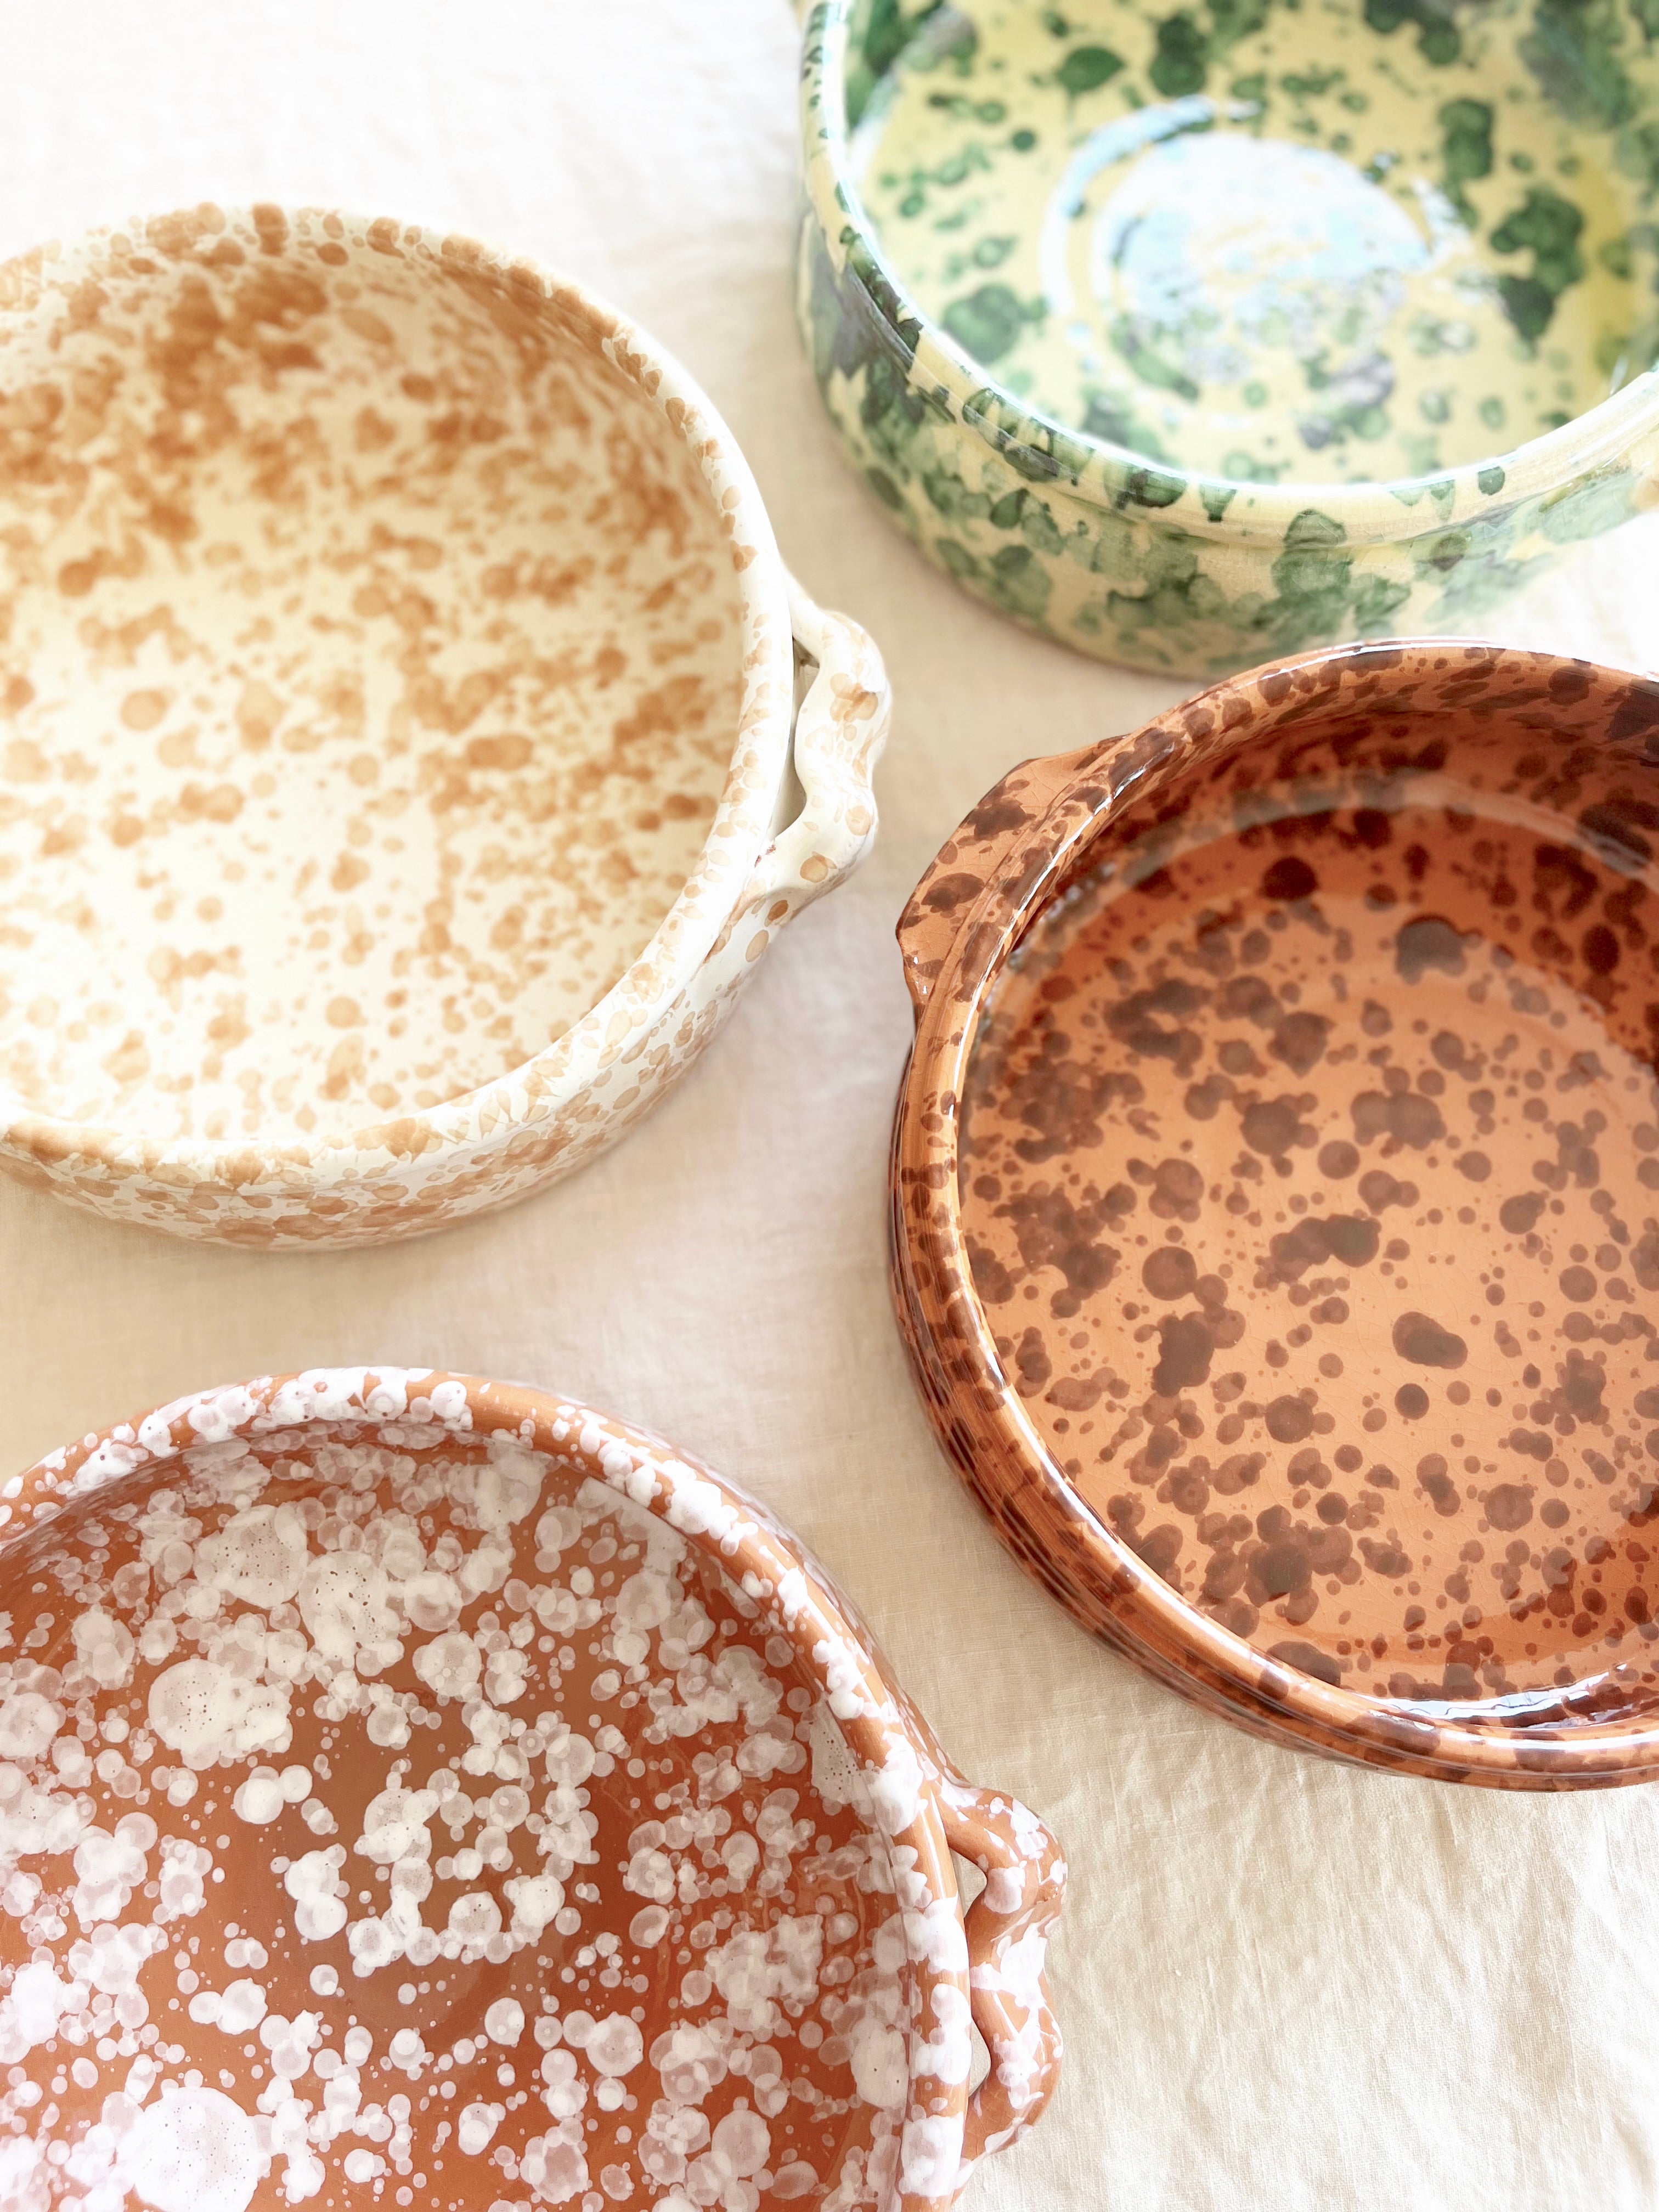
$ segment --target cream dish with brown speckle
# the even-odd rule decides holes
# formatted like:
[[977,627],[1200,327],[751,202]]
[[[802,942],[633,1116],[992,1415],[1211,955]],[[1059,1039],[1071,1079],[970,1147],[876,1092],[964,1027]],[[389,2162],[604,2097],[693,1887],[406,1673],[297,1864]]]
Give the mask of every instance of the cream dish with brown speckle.
[[793,586],[745,464],[703,395],[649,339],[563,280],[453,237],[323,212],[203,208],[34,252],[0,270],[0,1168],[120,1218],[246,1244],[362,1241],[410,1234],[507,1200],[574,1167],[639,1117],[698,1054],[778,928],[860,859],[876,825],[870,775],[887,730],[886,681],[868,639]]

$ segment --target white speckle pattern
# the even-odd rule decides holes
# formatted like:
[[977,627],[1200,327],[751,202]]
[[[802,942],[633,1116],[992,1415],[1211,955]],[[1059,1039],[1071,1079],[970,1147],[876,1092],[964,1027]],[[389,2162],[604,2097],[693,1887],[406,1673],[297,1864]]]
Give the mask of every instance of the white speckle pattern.
[[136,2116],[123,2145],[119,2165],[140,2203],[161,2212],[244,2212],[253,2198],[264,2163],[253,2119],[230,2099],[198,2083],[165,2094]]
[[[27,1576],[37,1632],[0,1661],[0,2124],[10,2122],[6,2211],[260,2212],[313,2199],[477,2212],[479,2185],[508,2207],[583,2202],[757,2212],[768,2201],[908,2212],[951,2200],[975,2157],[1036,2116],[1059,2058],[1040,1967],[1061,1879],[1051,1838],[1028,1814],[960,1784],[878,1668],[863,1631],[752,1501],[635,1433],[501,1385],[358,1370],[258,1384],[161,1409],[126,1466],[92,1437],[26,1477],[0,1559],[0,1592]],[[963,1935],[950,1850],[978,1858],[991,1878]],[[969,2099],[969,2003],[993,2046],[993,2079]]]

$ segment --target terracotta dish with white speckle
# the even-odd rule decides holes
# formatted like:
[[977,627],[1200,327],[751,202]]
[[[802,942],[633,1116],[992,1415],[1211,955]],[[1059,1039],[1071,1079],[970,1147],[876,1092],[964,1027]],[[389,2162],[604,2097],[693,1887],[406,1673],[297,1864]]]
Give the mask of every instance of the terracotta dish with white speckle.
[[[1060,2062],[1042,1967],[1066,1871],[1048,1830],[1014,1800],[963,1783],[824,1571],[757,1503],[650,1436],[538,1392],[462,1376],[385,1369],[318,1371],[200,1394],[56,1452],[5,1487],[0,1508],[0,1607],[33,1625],[0,1662],[0,2198],[32,2212],[277,2212],[295,2203],[493,2212],[545,2206],[945,2212],[981,2155],[1009,2144],[1041,2115]],[[985,1877],[971,1903],[959,1893],[953,1852]],[[973,2028],[991,2069],[972,2086]]]
[[706,1046],[747,973],[786,921],[857,865],[876,826],[871,777],[888,725],[886,679],[867,637],[792,585],[745,463],[703,395],[652,340],[567,282],[457,238],[315,211],[202,209],[38,251],[0,269],[0,1169],[118,1218],[249,1245],[361,1242],[411,1234],[506,1201],[575,1167],[643,1114]]
[[1015,769],[964,822],[920,884],[899,928],[918,1029],[894,1132],[894,1287],[921,1389],[941,1437],[1019,1560],[1088,1626],[1162,1679],[1258,1733],[1386,1767],[1491,1785],[1546,1789],[1642,1781],[1659,1771],[1659,684],[1547,654],[1437,641],[1333,651],[1223,683],[1127,737]]

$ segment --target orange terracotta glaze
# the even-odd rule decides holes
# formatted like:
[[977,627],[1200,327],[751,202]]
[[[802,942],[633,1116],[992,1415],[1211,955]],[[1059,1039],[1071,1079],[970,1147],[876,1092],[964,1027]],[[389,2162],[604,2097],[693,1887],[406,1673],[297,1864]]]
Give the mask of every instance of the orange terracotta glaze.
[[[434,2204],[467,2207],[471,2166],[559,2185],[593,2181],[623,2199],[684,2176],[697,2151],[724,2182],[769,2167],[809,2194],[821,2165],[841,2165],[849,2139],[868,2138],[849,2073],[802,2137],[772,2152],[769,2124],[791,2102],[775,2042],[785,1994],[823,1979],[839,2014],[867,1918],[863,1833],[849,1808],[799,1829],[799,1795],[769,1762],[799,1770],[789,1696],[706,1577],[647,1566],[650,1533],[607,1500],[549,1506],[501,1547],[480,1591],[478,1525],[422,1475],[465,1491],[491,1462],[481,1446],[375,1472],[362,1463],[264,1486],[265,1516],[161,1494],[143,1513],[101,1524],[110,1576],[130,1590],[158,1535],[226,1570],[234,1595],[296,1586],[265,1635],[308,1642],[304,1611],[328,1628],[391,1596],[383,1551],[430,1551],[410,1602],[441,1634],[369,1674],[379,1693],[364,1722],[341,1694],[283,1698],[231,1669],[260,1640],[238,1607],[208,1638],[169,1639],[166,1591],[148,1592],[129,1680],[99,1696],[83,1786],[94,1806],[68,1917],[90,1941],[130,1935],[118,1898],[155,1865],[166,1916],[137,1978],[160,2033],[131,2055],[140,2076],[196,2077],[226,2100],[147,2132],[137,2167],[141,2191],[208,2122],[222,2130],[222,2164],[255,2160],[261,2112],[296,2139],[253,2203],[313,2181],[325,2206],[377,2179],[390,2197],[417,2171]],[[698,1644],[705,1710],[692,1720],[672,1688],[653,1703],[594,1635],[607,1601]],[[105,2063],[40,2046],[24,2063],[65,2142],[100,2121],[115,2077]],[[70,1668],[97,1627],[93,1678],[128,1670],[121,1605],[57,1620],[37,1662]],[[702,2094],[653,2125],[629,2078],[647,2055],[640,2022],[661,2012],[666,2071]],[[265,1747],[249,1740],[282,1706],[287,1747],[220,1775],[217,1753]],[[720,1984],[744,1980],[739,2008],[769,2056],[735,2049]],[[232,1911],[206,1931],[194,1911],[204,1873]],[[791,1733],[757,1757],[757,1698]],[[807,2040],[845,2063],[851,2051],[818,2022]],[[601,1856],[592,1841],[602,1824],[628,1842]],[[333,1551],[334,1540],[380,1531],[385,1541]],[[121,1754],[136,1741],[159,1754],[159,1769]],[[132,2125],[169,2108],[131,2100]],[[107,2026],[118,2046],[124,2023],[118,1992]],[[236,1707],[225,1744],[213,1717]]]
[[1016,1553],[1079,1618],[1165,1679],[1261,1732],[1422,1772],[1533,1788],[1640,1778],[1659,1757],[1659,1334],[1649,1309],[1659,1282],[1659,880],[1658,690],[1614,672],[1493,648],[1428,644],[1334,652],[1218,685],[1132,737],[1015,770],[969,817],[919,886],[900,929],[919,1026],[895,1132],[895,1291],[924,1397],[950,1450]]
[[[1060,2059],[1041,1966],[1064,1875],[1051,1837],[1021,1806],[961,1784],[805,1556],[750,1502],[653,1440],[580,1408],[484,1382],[386,1369],[316,1373],[204,1394],[57,1455],[8,1486],[0,1509],[0,1606],[12,1629],[0,1666],[0,2202],[12,2212],[270,2212],[296,2203],[511,2212],[546,2205],[940,2212],[981,2153],[1012,2141],[1041,2112]],[[977,1862],[987,1886],[964,1916],[950,1852]],[[971,2018],[990,2046],[991,2074],[970,2095]]]
[[1658,1286],[1659,1102],[1651,1068],[1609,1036],[1603,1010],[1541,963],[1577,936],[1615,965],[1647,905],[1644,888],[1544,835],[1443,805],[1289,816],[1204,843],[1132,887],[1082,886],[1027,948],[985,1025],[965,1121],[963,1206],[977,1287],[1018,1389],[1067,1474],[1137,1554],[1224,1626],[1306,1672],[1407,1698],[1504,1696],[1620,1668],[1652,1683],[1659,1338],[1640,1295]]

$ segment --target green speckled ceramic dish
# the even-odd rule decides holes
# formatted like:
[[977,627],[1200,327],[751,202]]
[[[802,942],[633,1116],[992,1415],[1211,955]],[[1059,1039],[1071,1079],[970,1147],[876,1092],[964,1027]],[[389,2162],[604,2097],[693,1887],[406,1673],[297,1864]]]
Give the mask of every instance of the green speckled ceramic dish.
[[1136,0],[942,0],[908,11],[895,0],[823,0],[807,12],[803,64],[807,192],[799,260],[799,312],[824,400],[872,491],[935,562],[1002,611],[1098,656],[1162,672],[1221,672],[1324,641],[1419,629],[1463,632],[1562,544],[1617,525],[1659,492],[1659,0],[1200,0],[1164,15]]

